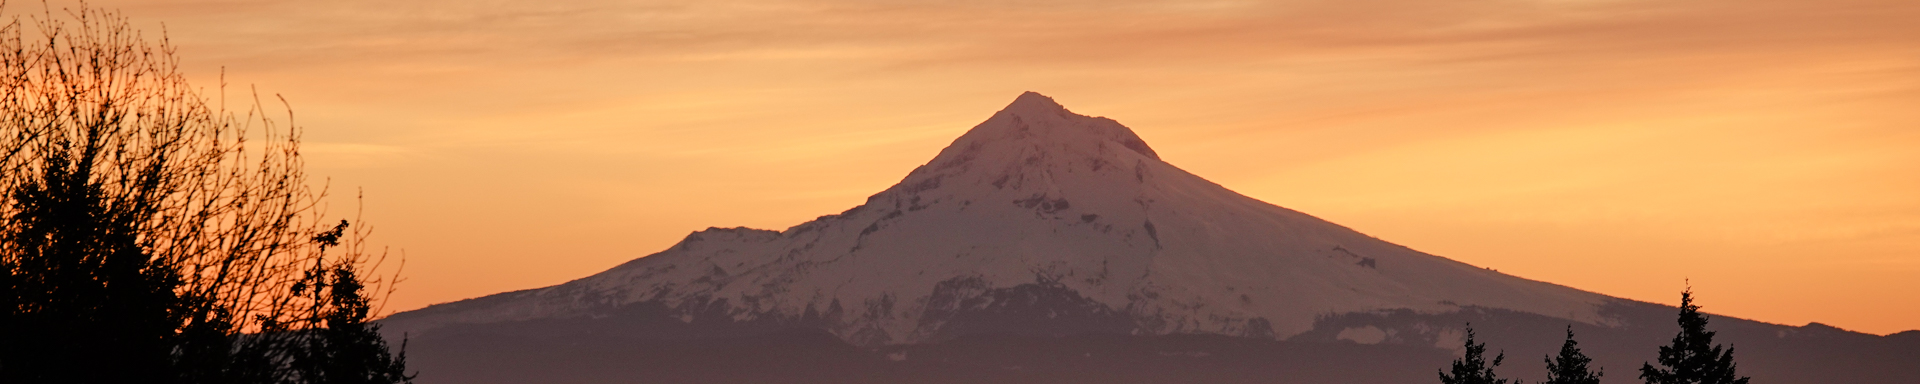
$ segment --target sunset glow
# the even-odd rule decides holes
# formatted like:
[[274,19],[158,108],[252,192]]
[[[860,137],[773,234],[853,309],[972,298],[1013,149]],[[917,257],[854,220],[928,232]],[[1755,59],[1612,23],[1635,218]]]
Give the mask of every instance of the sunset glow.
[[1631,299],[1674,305],[1688,280],[1712,313],[1792,325],[1815,321],[1875,335],[1920,328],[1920,109],[1920,3],[1909,0],[1618,0],[990,1],[832,0],[483,2],[434,0],[413,2],[196,1],[182,2],[95,1],[94,6],[120,9],[149,34],[165,30],[189,73],[212,92],[224,67],[230,98],[248,91],[285,95],[305,132],[310,173],[330,179],[336,212],[350,214],[357,189],[378,241],[405,255],[407,278],[388,311],[566,282],[666,248],[696,229],[743,226],[777,230],[852,207],[899,180],[1025,90],[1045,93],[1076,113],[1109,117],[1133,129],[1169,163],[1248,196],[1308,213],[1397,244],[1518,276]]

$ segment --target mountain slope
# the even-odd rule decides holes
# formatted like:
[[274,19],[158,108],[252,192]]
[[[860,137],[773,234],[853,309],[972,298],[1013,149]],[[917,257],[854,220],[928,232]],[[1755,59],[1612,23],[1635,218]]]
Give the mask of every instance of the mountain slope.
[[388,327],[419,332],[443,325],[602,315],[640,302],[667,308],[687,321],[764,322],[818,326],[851,343],[869,346],[934,341],[968,333],[1037,331],[1048,334],[1099,331],[1145,334],[1197,333],[1281,339],[1308,331],[1319,316],[1390,308],[1443,313],[1467,306],[1507,309],[1594,324],[1608,324],[1598,308],[1614,299],[1565,287],[1513,277],[1391,244],[1316,218],[1241,195],[1168,164],[1129,129],[1112,120],[1073,114],[1045,96],[1029,92],[973,129],[898,184],[869,198],[866,204],[781,231],[716,228],[694,233],[672,248],[563,285],[438,306],[392,317]]

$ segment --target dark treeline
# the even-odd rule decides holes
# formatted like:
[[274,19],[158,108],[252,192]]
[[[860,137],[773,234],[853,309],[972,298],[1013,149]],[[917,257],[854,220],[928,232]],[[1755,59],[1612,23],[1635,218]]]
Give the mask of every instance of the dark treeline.
[[370,321],[386,283],[366,277],[385,255],[363,249],[366,227],[350,228],[348,221],[323,220],[325,191],[309,189],[299,154],[299,129],[267,117],[256,97],[243,115],[225,109],[225,96],[207,98],[188,85],[164,36],[152,44],[118,14],[84,7],[15,15],[0,2],[0,67],[0,253],[0,383],[407,383],[403,353],[390,349]]
[[[1669,345],[1658,347],[1657,367],[1652,363],[1643,364],[1640,377],[1647,384],[1748,384],[1749,378],[1737,375],[1732,349],[1713,343],[1715,332],[1707,330],[1708,319],[1693,302],[1690,288],[1682,292],[1678,323],[1681,329]],[[1509,379],[1499,379],[1494,370],[1504,359],[1504,353],[1498,354],[1490,363],[1485,357],[1486,344],[1475,342],[1475,334],[1470,323],[1466,329],[1464,355],[1453,362],[1450,370],[1438,373],[1443,384],[1508,384]],[[1593,360],[1581,352],[1570,325],[1559,355],[1546,357],[1548,375],[1544,384],[1598,384],[1604,372],[1589,365]]]

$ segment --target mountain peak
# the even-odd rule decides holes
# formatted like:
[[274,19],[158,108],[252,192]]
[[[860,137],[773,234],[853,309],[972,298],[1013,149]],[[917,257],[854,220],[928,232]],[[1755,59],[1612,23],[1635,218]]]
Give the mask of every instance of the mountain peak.
[[943,155],[959,150],[971,153],[983,146],[1007,145],[1048,147],[1055,150],[1065,147],[1085,148],[1089,146],[1117,145],[1152,160],[1160,160],[1157,154],[1132,130],[1111,119],[1075,114],[1048,96],[1029,91],[1022,94],[992,117],[973,128],[953,143]]
[[1052,98],[1033,91],[1026,91],[1020,95],[1010,104],[1003,110],[1008,111],[1019,111],[1023,112],[1032,111],[1040,111],[1066,113],[1071,114],[1063,106],[1059,104]]

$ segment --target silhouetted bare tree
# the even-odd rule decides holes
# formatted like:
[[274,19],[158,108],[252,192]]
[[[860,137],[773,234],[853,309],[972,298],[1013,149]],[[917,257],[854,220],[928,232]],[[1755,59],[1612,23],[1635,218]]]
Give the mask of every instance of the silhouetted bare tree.
[[[0,382],[146,383],[371,382],[363,380],[335,380],[289,368],[319,340],[350,340],[384,357],[386,345],[368,324],[373,302],[365,296],[366,286],[383,287],[379,279],[362,280],[363,271],[376,267],[384,254],[368,254],[358,241],[368,232],[343,233],[347,226],[323,226],[325,189],[310,189],[299,153],[300,133],[288,116],[284,125],[267,116],[256,97],[243,115],[225,109],[225,96],[210,100],[189,86],[165,37],[151,44],[120,15],[82,5],[78,8],[8,18],[0,33],[0,185],[0,329]],[[362,358],[379,366],[381,382],[403,381],[401,361]],[[325,348],[346,348],[330,341]]]

